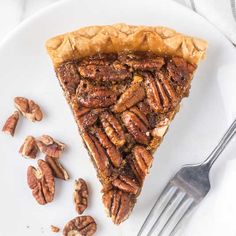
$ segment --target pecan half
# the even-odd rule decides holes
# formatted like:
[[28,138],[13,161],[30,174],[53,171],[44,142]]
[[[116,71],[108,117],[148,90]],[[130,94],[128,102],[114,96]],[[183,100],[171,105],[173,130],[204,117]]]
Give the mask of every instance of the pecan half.
[[108,153],[109,158],[114,166],[119,168],[122,162],[122,156],[118,149],[113,145],[106,135],[101,129],[97,127],[93,127],[92,132],[93,130],[94,135],[96,136],[100,143],[106,151],[107,155]]
[[38,164],[39,168],[37,169],[32,166],[28,166],[27,177],[27,181],[30,188],[34,197],[39,204],[44,205],[52,201],[54,197],[55,190],[55,186],[54,179],[51,169],[46,162],[42,160],[38,160]]
[[126,64],[130,66],[136,70],[159,70],[165,63],[164,59],[161,57],[155,57],[157,58],[153,58],[143,59],[135,60],[135,59],[127,61]]
[[139,181],[141,183],[142,183],[150,168],[152,164],[153,158],[151,154],[147,149],[142,146],[135,146],[132,151],[133,153],[133,157],[129,159],[129,163],[133,172]]
[[125,111],[121,116],[123,122],[130,134],[132,134],[132,135],[136,141],[142,144],[146,144],[147,145],[150,139],[151,138],[147,135],[149,134],[147,126],[142,122],[136,114],[130,111]]
[[105,178],[111,174],[110,170],[110,166],[109,159],[104,149],[98,140],[92,135],[87,132],[83,132],[82,135],[84,141],[88,149],[94,163],[100,175],[104,178]]
[[88,93],[84,93],[84,94],[78,97],[78,102],[82,105],[89,108],[98,108],[107,107],[115,103],[116,102],[116,98],[117,96],[115,92],[107,88],[101,87],[99,88],[93,89],[92,91]]
[[112,181],[113,186],[114,186],[126,192],[131,193],[136,195],[139,192],[140,188],[139,184],[137,183],[135,179],[124,175],[119,175],[116,179]]
[[19,112],[17,111],[15,111],[6,121],[2,129],[2,131],[6,133],[12,135],[10,136],[14,136],[15,131],[19,118]]
[[73,94],[75,94],[77,88],[80,81],[80,77],[78,72],[76,64],[73,62],[69,62],[63,64],[57,68],[57,75],[65,88],[67,89],[70,95]]
[[115,224],[119,224],[123,221],[127,219],[133,208],[135,201],[130,194],[127,193],[120,190],[111,190],[103,194],[103,202],[108,215],[109,216],[110,216]]
[[38,147],[37,147],[35,138],[31,136],[27,136],[24,141],[24,142],[20,148],[19,151],[20,154],[26,158],[28,158],[35,159],[37,155],[38,151]]
[[142,77],[138,76],[134,76],[134,77],[133,81],[128,89],[121,95],[119,99],[115,105],[113,109],[114,112],[119,113],[124,111],[131,107],[137,103],[144,99],[145,95],[145,91],[141,84],[142,80]]
[[70,178],[67,171],[65,169],[57,159],[49,156],[45,156],[45,160],[50,167],[54,176],[54,177],[64,180],[68,180]]
[[41,152],[51,157],[58,158],[60,157],[65,147],[65,144],[55,140],[51,137],[48,135],[42,135],[42,136],[38,138],[36,142],[38,147]]
[[64,228],[63,233],[64,236],[90,236],[94,235],[97,229],[97,227],[96,223],[92,217],[90,216],[80,216],[78,217],[77,217],[67,223]]
[[82,77],[100,81],[106,81],[104,82],[113,81],[123,81],[123,80],[131,78],[132,75],[130,71],[124,66],[119,63],[117,63],[113,65],[96,65],[92,64],[83,66],[84,65],[79,66],[79,70],[80,74]]
[[156,72],[157,78],[154,79],[150,74],[147,74],[145,82],[145,85],[147,97],[148,102],[153,111],[158,112],[166,112],[172,107],[176,106],[178,99],[176,93],[174,89],[170,83],[165,77],[163,73],[161,72]]
[[134,106],[129,109],[129,110],[138,116],[138,117],[149,129],[149,122],[145,114],[141,112],[141,110],[136,106]]
[[123,130],[122,127],[119,122],[112,113],[105,111],[100,116],[101,122],[104,129],[111,142],[118,147],[120,147],[124,145],[126,140],[125,139],[125,135]]
[[77,214],[82,214],[87,207],[88,205],[88,199],[89,195],[87,185],[85,181],[81,178],[79,178],[76,182],[75,180],[74,194],[73,194],[76,211],[79,213]]
[[41,121],[43,118],[43,114],[38,104],[37,104],[32,100],[28,100],[27,98],[21,97],[15,97],[14,100],[15,106],[22,114],[24,116],[28,119],[32,121],[33,122],[37,121]]
[[158,91],[157,86],[153,77],[149,76],[147,76],[145,82],[145,87],[147,96],[147,100],[151,108],[156,112],[160,112],[162,109],[161,99],[160,99]]

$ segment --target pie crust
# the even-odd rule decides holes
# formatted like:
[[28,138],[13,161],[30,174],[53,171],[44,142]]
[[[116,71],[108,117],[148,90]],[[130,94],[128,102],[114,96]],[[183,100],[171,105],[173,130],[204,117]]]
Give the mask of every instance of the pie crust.
[[126,51],[150,51],[154,53],[175,56],[179,56],[192,63],[197,64],[200,60],[204,58],[207,46],[207,42],[201,39],[184,35],[166,27],[138,26],[134,26],[123,24],[117,24],[109,26],[91,26],[80,29],[76,31],[57,36],[48,40],[46,43],[46,47],[55,67],[66,61],[75,60],[98,53],[108,53]]

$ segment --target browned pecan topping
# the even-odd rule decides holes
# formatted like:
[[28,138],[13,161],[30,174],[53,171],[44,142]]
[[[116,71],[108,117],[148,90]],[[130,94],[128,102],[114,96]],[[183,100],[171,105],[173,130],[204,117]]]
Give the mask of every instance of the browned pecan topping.
[[187,62],[182,58],[178,57],[175,57],[167,63],[167,69],[173,81],[177,82],[177,83],[181,84],[185,83],[186,80],[189,79],[191,73],[193,73],[196,68],[195,66]]
[[[97,170],[99,178],[103,185],[103,200],[109,215],[117,225],[125,220],[132,209],[136,199],[141,190],[144,179],[151,167],[153,158],[152,153],[160,143],[168,127],[173,115],[177,112],[180,100],[188,93],[192,76],[195,66],[178,57],[170,57],[166,55],[160,55],[150,52],[125,52],[115,53],[100,53],[72,62],[67,63],[64,67],[72,72],[57,72],[59,76],[64,73],[64,81],[61,79],[63,87],[69,95],[69,102],[71,106],[82,136],[94,164]],[[83,202],[77,211],[82,212],[86,206],[86,199],[79,196],[77,202]],[[71,79],[74,83],[64,82]]]
[[88,205],[88,199],[89,195],[87,185],[85,181],[81,178],[79,178],[76,182],[75,180],[74,196],[73,194],[76,211],[80,214],[82,214],[87,207]]
[[104,149],[100,143],[97,138],[96,138],[92,135],[86,132],[84,132],[83,131],[82,136],[89,151],[92,157],[92,159],[100,175],[104,176],[102,177],[110,176],[111,172],[110,173],[110,168],[109,159]]
[[77,88],[80,81],[80,77],[78,72],[76,64],[73,62],[69,62],[64,64],[63,64],[58,68],[57,69],[57,74],[61,81],[62,81],[63,85],[68,91],[71,94],[75,94]]
[[97,227],[96,223],[92,217],[90,216],[80,216],[78,217],[77,217],[67,223],[64,228],[63,233],[64,236],[90,236],[94,235],[97,229]]
[[118,149],[113,145],[106,135],[101,129],[97,127],[93,127],[93,129],[92,130],[95,135],[99,141],[100,143],[106,151],[112,163],[115,167],[120,167],[120,166],[122,162],[122,156]]
[[153,158],[151,154],[147,149],[142,146],[135,146],[133,149],[133,157],[129,159],[129,162],[132,169],[134,173],[140,182],[142,183],[150,168],[152,164]]
[[17,111],[15,111],[6,121],[2,129],[2,131],[6,133],[12,135],[10,136],[14,136],[15,131],[19,118],[19,112]]
[[68,180],[69,178],[69,176],[66,170],[65,169],[57,159],[49,156],[45,156],[45,160],[50,167],[54,176],[54,177],[64,180]]
[[80,74],[82,77],[100,81],[107,81],[105,82],[112,81],[120,81],[131,78],[132,75],[130,71],[124,66],[119,63],[115,63],[117,64],[109,65],[96,65],[92,64],[88,65],[83,65],[79,66],[79,70]]
[[146,125],[142,122],[136,114],[130,111],[125,111],[122,115],[121,117],[124,124],[129,132],[130,133],[132,134],[134,138],[138,143],[145,144],[147,145],[150,139],[148,129]]
[[28,119],[34,122],[35,121],[41,121],[43,117],[43,114],[38,104],[37,104],[32,100],[28,100],[27,98],[21,97],[15,97],[14,100],[15,106],[22,114],[24,116]]
[[115,224],[119,224],[126,219],[129,215],[133,208],[134,202],[134,200],[131,195],[125,192],[118,190],[111,190],[103,194],[103,202],[106,209],[107,213],[112,219]]
[[52,225],[51,226],[51,231],[55,233],[58,233],[60,230],[60,228],[56,226]]
[[120,189],[121,190],[122,190],[129,193],[136,194],[139,192],[140,188],[139,184],[137,183],[135,179],[124,175],[119,175],[116,179],[112,181],[113,186],[114,186]]
[[122,127],[119,122],[112,113],[106,111],[100,114],[100,116],[101,122],[104,129],[111,142],[118,147],[120,147],[124,145],[126,140],[125,139],[125,135]]
[[130,87],[122,94],[117,102],[113,108],[114,112],[118,113],[122,112],[131,107],[137,103],[144,99],[145,95],[145,91],[141,83],[142,81],[142,77],[138,76],[134,76],[133,82],[132,82]]
[[35,138],[31,136],[27,136],[19,150],[19,153],[26,158],[28,158],[35,159],[37,155],[38,151],[38,147],[37,147]]
[[42,160],[38,160],[38,164],[39,168],[37,169],[32,166],[28,166],[27,177],[27,181],[29,186],[32,190],[32,193],[37,202],[42,205],[46,204],[52,201],[54,197],[55,189],[54,178],[51,169],[46,162]]
[[65,148],[65,144],[55,140],[51,137],[48,135],[42,135],[42,136],[38,138],[36,142],[38,147],[41,152],[51,157],[58,158],[60,157],[62,153]]
[[117,97],[115,92],[109,89],[104,87],[102,87],[94,89],[87,94],[85,93],[81,96],[78,98],[78,102],[82,105],[89,108],[98,108],[107,107],[115,103],[116,101],[116,97]]

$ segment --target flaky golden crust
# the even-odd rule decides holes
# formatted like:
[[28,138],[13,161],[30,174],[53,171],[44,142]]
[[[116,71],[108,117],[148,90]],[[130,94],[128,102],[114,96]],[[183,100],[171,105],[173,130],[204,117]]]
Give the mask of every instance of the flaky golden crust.
[[82,28],[76,31],[57,36],[48,40],[46,43],[46,47],[55,67],[56,67],[68,60],[75,60],[98,53],[106,53],[126,51],[150,51],[155,53],[176,56],[180,56],[192,63],[197,64],[203,58],[204,58],[207,46],[207,42],[203,40],[196,38],[184,35],[173,30],[165,27],[138,26],[134,26],[123,24],[116,24],[109,26],[93,26]]

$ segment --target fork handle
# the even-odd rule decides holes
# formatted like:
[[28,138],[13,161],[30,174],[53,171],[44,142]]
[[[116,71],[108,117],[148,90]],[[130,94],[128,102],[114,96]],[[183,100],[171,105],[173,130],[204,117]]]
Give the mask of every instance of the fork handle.
[[234,121],[224,135],[218,144],[215,148],[203,163],[203,165],[205,165],[210,171],[210,169],[219,156],[225,148],[234,135],[235,135],[236,131],[236,120],[234,120]]

